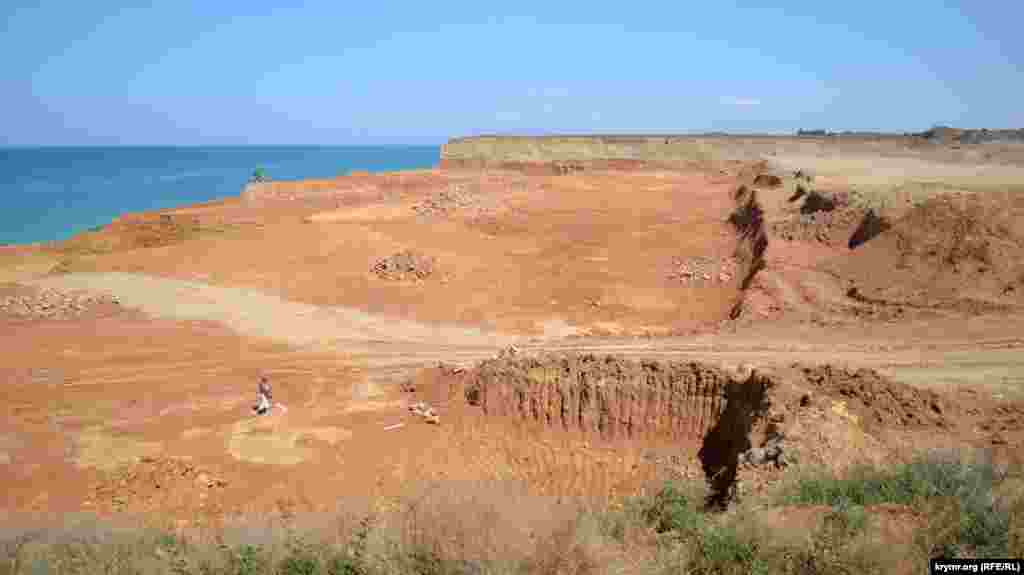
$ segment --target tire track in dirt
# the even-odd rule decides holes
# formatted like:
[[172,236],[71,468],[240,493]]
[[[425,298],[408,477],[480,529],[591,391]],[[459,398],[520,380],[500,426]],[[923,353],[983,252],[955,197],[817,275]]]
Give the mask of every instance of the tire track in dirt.
[[217,286],[195,282],[135,274],[116,273],[80,273],[51,276],[29,281],[30,285],[63,289],[78,289],[114,295],[124,307],[137,309],[153,317],[177,320],[216,321],[243,335],[271,339],[302,349],[337,352],[364,362],[370,367],[397,370],[435,361],[441,356],[449,360],[470,361],[492,355],[494,351],[519,341],[517,337],[474,328],[452,325],[428,325],[407,320],[373,315],[357,310],[339,307],[321,307],[285,300],[275,295],[249,289]]
[[525,353],[542,351],[611,354],[640,359],[698,359],[729,365],[744,362],[759,365],[776,365],[797,362],[845,362],[859,366],[912,371],[925,360],[940,364],[947,381],[961,379],[969,382],[972,366],[962,362],[943,362],[942,354],[957,351],[982,351],[989,362],[1024,371],[1019,355],[1024,339],[1003,337],[921,342],[875,342],[868,338],[818,342],[814,338],[797,335],[782,339],[723,334],[684,338],[678,337],[656,339],[535,337],[529,338],[489,332],[478,328],[450,325],[426,325],[399,318],[389,318],[340,307],[326,308],[284,300],[275,295],[249,289],[221,287],[196,282],[126,273],[75,273],[38,278],[25,283],[60,289],[78,289],[115,295],[125,307],[136,308],[151,316],[171,319],[216,321],[244,335],[273,339],[296,347],[336,353],[366,370],[365,376],[376,381],[396,381],[418,368],[441,361],[466,368],[493,356],[497,350],[515,344]]

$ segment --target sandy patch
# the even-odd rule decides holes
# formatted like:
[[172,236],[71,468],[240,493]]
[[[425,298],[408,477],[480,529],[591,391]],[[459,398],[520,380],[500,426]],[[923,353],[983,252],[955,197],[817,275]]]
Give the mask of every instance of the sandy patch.
[[342,413],[360,413],[392,410],[390,411],[402,410],[404,405],[402,401],[394,400],[389,401],[381,400],[370,400],[366,401],[361,401],[353,402],[345,406]]
[[409,203],[399,204],[373,205],[354,208],[322,211],[309,216],[308,220],[312,223],[328,223],[361,222],[392,220],[410,217],[413,213],[412,210],[413,204]]
[[26,443],[22,438],[15,434],[0,434],[0,465],[9,465],[12,461],[12,452],[16,451],[25,447]]
[[58,259],[47,254],[29,253],[6,253],[0,252],[0,283],[25,281],[44,276],[52,270],[58,263]]
[[274,465],[294,465],[316,457],[317,449],[303,445],[303,439],[313,439],[325,442],[332,446],[352,438],[352,432],[344,428],[327,426],[323,427],[290,428],[285,418],[279,415],[262,418],[246,419],[235,423],[229,432],[228,451],[236,459],[247,462]]
[[539,325],[542,332],[542,337],[554,339],[559,339],[569,337],[580,334],[581,330],[571,325],[563,319],[559,318],[545,320]]
[[161,443],[142,441],[129,437],[113,435],[96,426],[85,430],[76,437],[76,446],[74,458],[74,463],[80,467],[89,467],[104,470],[114,469],[122,465],[134,463],[144,456],[152,456],[158,454],[162,451]]
[[339,307],[321,307],[285,300],[276,295],[251,289],[223,287],[200,283],[134,274],[113,272],[93,274],[69,274],[44,278],[31,282],[43,286],[61,286],[115,295],[123,306],[138,309],[152,316],[180,320],[210,320],[222,323],[240,334],[272,338],[297,347],[316,347],[326,342],[347,342],[346,351],[352,351],[352,342],[377,342],[382,341],[491,347],[503,347],[518,339],[512,336],[485,331],[477,328],[435,324],[429,325],[400,318],[372,315],[358,310]]
[[190,440],[199,439],[211,435],[213,432],[213,430],[208,428],[189,428],[182,432],[181,437],[186,440]]

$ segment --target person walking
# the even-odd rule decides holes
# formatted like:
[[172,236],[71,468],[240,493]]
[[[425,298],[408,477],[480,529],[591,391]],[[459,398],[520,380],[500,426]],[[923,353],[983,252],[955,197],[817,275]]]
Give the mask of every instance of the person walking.
[[268,378],[265,374],[261,374],[258,386],[258,402],[254,409],[257,414],[262,415],[266,414],[272,408],[272,390]]

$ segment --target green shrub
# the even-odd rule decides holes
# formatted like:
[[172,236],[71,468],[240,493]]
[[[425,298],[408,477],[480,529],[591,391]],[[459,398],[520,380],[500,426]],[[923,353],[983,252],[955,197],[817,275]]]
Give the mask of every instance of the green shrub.
[[367,575],[369,572],[361,561],[354,557],[344,554],[340,554],[333,557],[327,562],[327,575]]
[[267,563],[259,548],[251,545],[243,545],[235,549],[231,549],[227,551],[228,557],[228,572],[232,575],[256,575],[263,572]]
[[697,528],[701,520],[701,513],[698,509],[695,502],[676,483],[667,482],[641,510],[641,516],[646,523],[654,528],[658,534],[672,531],[681,532],[691,531]]
[[[936,525],[929,533],[929,555],[946,554],[961,555],[972,552],[989,556],[1005,555],[1008,548],[1009,510],[998,502],[993,491],[1001,476],[990,461],[965,462],[955,456],[929,454],[890,469],[861,467],[851,471],[845,478],[822,474],[800,478],[784,495],[783,501],[792,504],[823,504],[835,507],[886,504],[912,505],[928,500],[946,502],[942,505],[933,505],[929,523]],[[942,530],[950,531],[949,535],[937,536],[938,523],[944,523]]]
[[730,525],[705,524],[697,533],[697,548],[698,552],[691,562],[690,572],[700,574],[753,574],[768,573],[768,564],[760,549],[756,539],[741,537],[734,527]]
[[849,537],[864,531],[867,524],[867,513],[863,506],[850,503],[848,500],[842,500],[833,507],[824,517],[822,529],[841,537]]
[[321,564],[319,559],[315,554],[305,551],[292,551],[289,555],[282,560],[279,566],[279,573],[282,575],[319,575],[321,572]]

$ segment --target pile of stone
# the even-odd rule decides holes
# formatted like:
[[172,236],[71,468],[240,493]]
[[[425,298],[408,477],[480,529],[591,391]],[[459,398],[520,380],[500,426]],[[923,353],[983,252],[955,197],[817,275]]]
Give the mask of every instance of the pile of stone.
[[687,259],[677,258],[673,260],[672,269],[668,275],[669,279],[678,281],[685,284],[694,285],[708,282],[727,283],[736,277],[738,264],[734,258],[717,258],[700,256]]
[[380,279],[391,280],[423,280],[435,273],[436,265],[435,258],[417,252],[413,250],[406,250],[394,254],[375,263],[372,270]]
[[189,500],[195,497],[201,500],[217,500],[219,492],[229,485],[228,481],[205,471],[186,459],[160,456],[143,456],[133,465],[128,465],[106,472],[90,488],[91,493],[83,504],[96,511],[151,510],[166,502],[166,496],[176,493],[180,499]]
[[771,465],[777,468],[787,467],[788,463],[785,453],[782,436],[775,436],[766,441],[763,446],[753,448],[745,452],[740,455],[740,463],[755,466]]
[[419,215],[424,217],[443,216],[449,215],[459,208],[464,208],[472,205],[477,202],[473,195],[469,193],[460,185],[457,184],[452,186],[447,190],[441,191],[413,206],[412,209]]
[[413,414],[423,419],[427,423],[436,425],[440,425],[440,417],[433,408],[426,403],[421,401],[409,407],[409,411]]
[[500,349],[496,356],[499,359],[513,358],[519,354],[519,350],[517,346],[511,345],[506,348]]
[[68,292],[52,289],[42,289],[30,295],[19,295],[0,297],[0,315],[12,316],[21,319],[67,319],[80,316],[98,306],[103,305],[118,304],[118,300],[113,296]]

